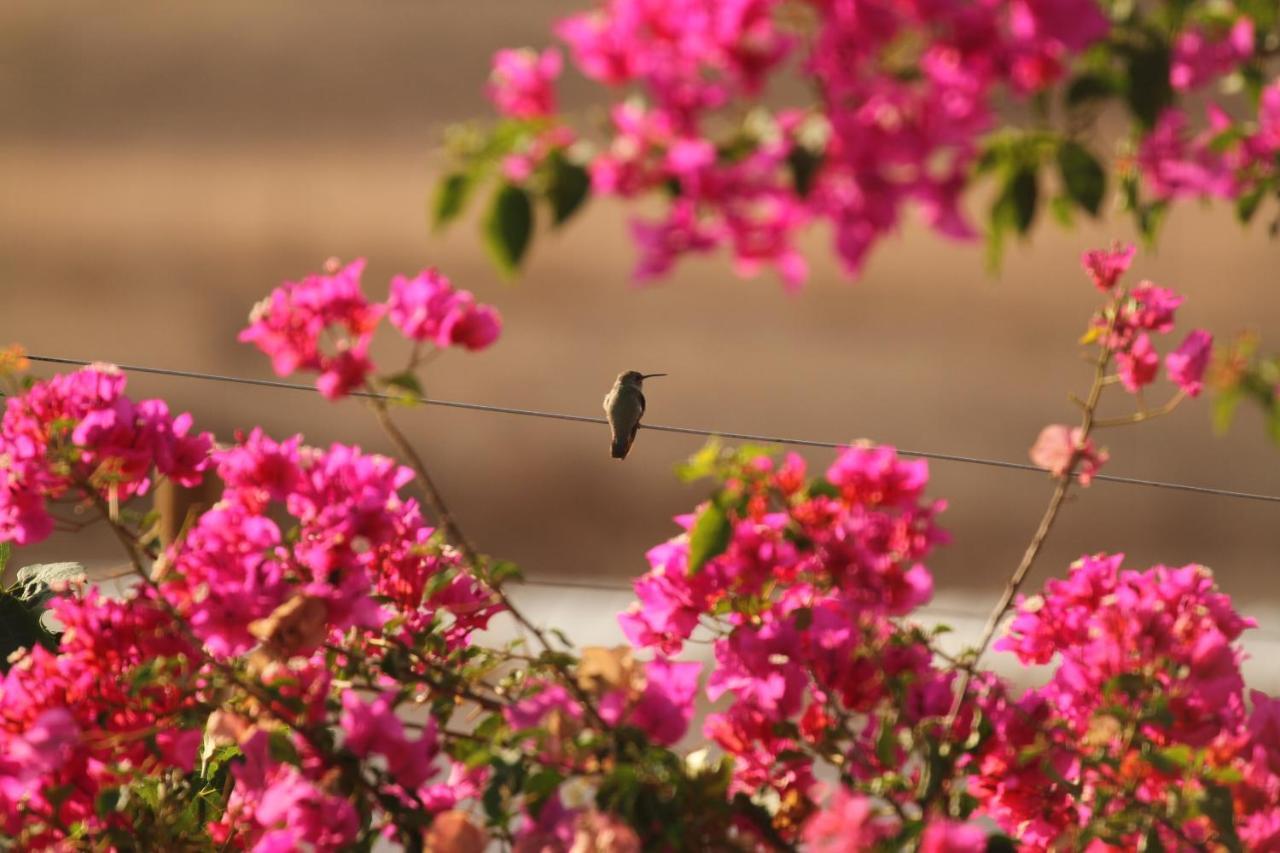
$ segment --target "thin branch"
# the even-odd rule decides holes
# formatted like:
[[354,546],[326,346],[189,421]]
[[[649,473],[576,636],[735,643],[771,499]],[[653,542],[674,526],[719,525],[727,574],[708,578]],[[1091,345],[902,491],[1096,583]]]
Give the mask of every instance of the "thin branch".
[[[416,472],[430,508],[447,539],[461,554],[474,573],[481,564],[481,558],[457,524],[444,501],[443,497],[430,475],[423,460],[392,419],[385,401],[376,398],[371,404],[380,425],[398,450]],[[489,589],[497,600],[521,626],[532,634],[547,653],[557,654],[543,630],[526,617],[515,605],[499,585],[485,582]],[[560,662],[553,658],[549,662],[561,675],[562,680],[600,727],[609,728],[589,695],[581,688],[573,674]]]

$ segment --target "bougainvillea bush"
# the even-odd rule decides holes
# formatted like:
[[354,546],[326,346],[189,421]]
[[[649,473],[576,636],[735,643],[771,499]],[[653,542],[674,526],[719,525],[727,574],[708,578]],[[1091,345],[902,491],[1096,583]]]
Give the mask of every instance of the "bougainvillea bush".
[[[762,448],[707,445],[679,473],[711,484],[707,500],[677,520],[677,534],[650,550],[631,606],[618,617],[626,646],[576,649],[559,630],[532,622],[509,597],[519,571],[477,550],[395,421],[395,407],[420,400],[419,368],[445,349],[483,350],[500,337],[502,318],[435,269],[393,279],[384,302],[366,297],[359,261],[282,285],[255,309],[241,339],[261,349],[281,376],[303,372],[333,401],[359,394],[388,433],[400,459],[248,429],[223,444],[159,400],[132,400],[122,371],[99,364],[37,381],[16,351],[2,361],[10,393],[0,425],[0,539],[22,546],[88,514],[113,530],[133,571],[126,593],[112,598],[83,583],[51,580],[41,598],[57,632],[35,631],[9,656],[0,690],[0,831],[18,849],[349,850],[393,843],[407,849],[553,851],[719,850],[1280,849],[1280,700],[1245,688],[1239,639],[1251,626],[1203,566],[1125,568],[1121,554],[1087,554],[1030,597],[1018,590],[1068,491],[1087,482],[1108,459],[1097,433],[1158,416],[1200,392],[1211,339],[1194,329],[1161,357],[1156,341],[1175,330],[1181,297],[1163,286],[1125,283],[1134,249],[1116,246],[1083,259],[1102,300],[1083,340],[1095,373],[1076,425],[1048,425],[1030,453],[1055,483],[1045,519],[975,649],[948,655],[937,642],[944,629],[914,616],[933,594],[927,558],[946,543],[943,500],[928,496],[929,468],[886,447],[856,442],[817,468]],[[211,506],[190,511],[170,537],[145,498],[161,485],[218,492]],[[981,665],[991,639],[1027,665],[1051,665],[1048,683],[1022,691]],[[369,359],[371,337],[385,327],[404,339],[407,361],[388,372]],[[1104,421],[1094,414],[1103,394],[1133,394],[1134,413]],[[505,619],[520,625],[522,639],[498,644],[485,629]],[[26,588],[4,593],[5,613],[27,609]],[[711,663],[684,660],[688,644],[711,644]],[[1172,390],[1159,408],[1143,404],[1160,382]]]

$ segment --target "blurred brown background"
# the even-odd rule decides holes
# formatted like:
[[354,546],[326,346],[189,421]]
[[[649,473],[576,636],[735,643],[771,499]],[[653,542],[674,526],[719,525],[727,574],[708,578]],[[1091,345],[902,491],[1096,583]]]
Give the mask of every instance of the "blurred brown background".
[[[425,199],[442,166],[437,144],[448,121],[490,115],[481,89],[494,48],[545,42],[552,19],[582,4],[573,0],[426,0],[355,4],[322,0],[202,4],[42,2],[9,0],[0,12],[0,342],[21,341],[31,352],[266,377],[268,361],[234,339],[252,304],[282,280],[317,269],[328,256],[367,256],[366,290],[381,298],[389,275],[434,265],[502,310],[507,325],[500,345],[480,355],[450,354],[432,366],[426,387],[436,397],[595,415],[612,377],[624,368],[672,373],[651,385],[648,416],[653,422],[836,440],[865,437],[910,448],[1022,460],[1041,425],[1076,417],[1065,395],[1089,381],[1075,344],[1096,298],[1076,262],[1082,250],[1132,236],[1120,215],[1067,233],[1044,221],[1028,244],[1014,247],[998,277],[985,272],[980,246],[948,243],[911,224],[878,248],[860,282],[838,277],[823,233],[812,234],[813,281],[801,296],[788,297],[775,280],[736,281],[723,259],[686,263],[661,287],[633,289],[625,210],[597,199],[564,233],[539,235],[521,281],[503,285],[484,256],[471,222],[436,236],[426,226]],[[402,415],[472,537],[487,550],[518,561],[530,577],[621,581],[645,569],[644,550],[674,532],[669,517],[692,507],[703,490],[677,484],[670,469],[700,445],[694,438],[647,432],[623,465],[609,459],[604,427],[429,408]],[[1032,579],[1035,586],[1085,551],[1126,551],[1134,568],[1157,562],[1209,564],[1246,611],[1271,620],[1254,640],[1251,676],[1276,689],[1279,669],[1258,655],[1280,643],[1280,506],[1103,483],[1080,494],[1063,516]],[[1280,346],[1280,243],[1236,226],[1227,207],[1192,205],[1173,214],[1157,254],[1141,255],[1136,273],[1185,292],[1180,329],[1202,325],[1224,336],[1249,325]],[[944,520],[956,539],[932,561],[942,603],[982,611],[1016,563],[1049,495],[1050,482],[1039,475],[936,462],[932,492],[952,501]],[[1207,403],[1195,400],[1164,421],[1107,433],[1112,473],[1280,494],[1280,450],[1266,444],[1258,416],[1245,410],[1228,438],[1210,437]],[[163,396],[224,437],[258,423],[277,435],[301,430],[312,443],[346,441],[386,450],[367,413],[355,402],[333,407],[313,395],[135,375],[133,394]],[[586,592],[565,591],[545,600],[547,616],[594,634],[626,597],[602,603]],[[77,559],[105,568],[119,560],[106,540],[57,538],[15,560]],[[565,106],[588,110],[590,89],[571,80]],[[819,466],[831,455],[806,453]]]

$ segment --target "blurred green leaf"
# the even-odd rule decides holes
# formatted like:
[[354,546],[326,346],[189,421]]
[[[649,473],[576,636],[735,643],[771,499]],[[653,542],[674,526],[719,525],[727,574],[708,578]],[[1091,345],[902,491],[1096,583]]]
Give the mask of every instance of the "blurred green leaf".
[[1260,186],[1240,196],[1236,201],[1236,211],[1237,217],[1242,224],[1248,224],[1256,213],[1265,194],[1265,187]]
[[813,182],[822,163],[822,157],[803,145],[794,145],[788,155],[787,161],[795,191],[802,199],[807,198],[812,188]]
[[1235,828],[1233,799],[1229,788],[1207,783],[1200,808],[1212,821],[1219,834],[1219,841],[1230,851],[1239,851],[1243,849]]
[[1113,75],[1092,72],[1079,75],[1070,82],[1065,93],[1065,100],[1068,106],[1077,107],[1089,102],[1115,96],[1120,93],[1121,86]]
[[676,466],[676,475],[681,481],[687,483],[714,476],[721,453],[722,446],[716,438],[710,438],[705,445],[689,458],[687,462]]
[[438,231],[458,217],[463,212],[475,183],[474,178],[466,172],[456,171],[445,176],[437,185],[431,208],[432,229]]
[[407,370],[402,372],[384,377],[382,381],[387,385],[405,393],[408,402],[415,402],[425,397],[425,392],[417,375],[412,371]]
[[1093,154],[1082,145],[1074,141],[1068,140],[1062,143],[1058,150],[1057,161],[1065,189],[1071,198],[1083,209],[1093,216],[1097,216],[1105,192],[1106,182],[1105,171]]
[[1146,44],[1128,48],[1125,53],[1128,75],[1125,93],[1127,102],[1131,110],[1145,128],[1152,128],[1163,110],[1173,103],[1174,95],[1170,82],[1170,52],[1168,46],[1161,37],[1153,33],[1148,33]]
[[732,538],[732,522],[722,508],[711,500],[699,514],[690,532],[689,558],[687,571],[691,575],[697,574],[709,560],[724,552]]
[[484,222],[484,233],[491,256],[504,275],[511,276],[516,272],[529,246],[533,230],[533,208],[529,194],[522,188],[509,183],[502,183],[494,196]]
[[591,184],[589,174],[583,166],[571,162],[558,152],[549,159],[550,171],[547,196],[552,208],[554,226],[560,226],[576,213],[588,198]]
[[12,547],[10,542],[4,541],[6,542],[0,542],[0,575],[2,575],[9,561],[12,551]]

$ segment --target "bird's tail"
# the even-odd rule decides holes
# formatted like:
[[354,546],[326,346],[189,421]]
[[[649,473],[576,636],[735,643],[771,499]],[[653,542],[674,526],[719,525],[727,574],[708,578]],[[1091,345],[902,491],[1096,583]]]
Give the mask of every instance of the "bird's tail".
[[634,441],[638,429],[638,425],[626,433],[613,432],[612,449],[612,457],[616,459],[625,459]]

